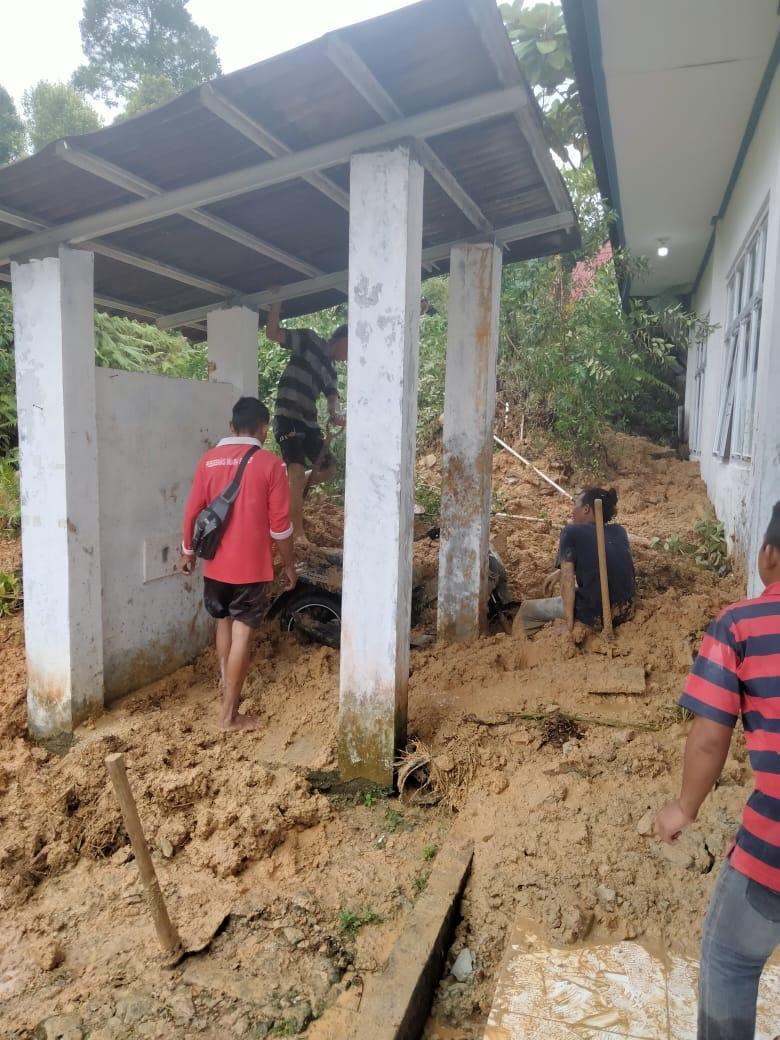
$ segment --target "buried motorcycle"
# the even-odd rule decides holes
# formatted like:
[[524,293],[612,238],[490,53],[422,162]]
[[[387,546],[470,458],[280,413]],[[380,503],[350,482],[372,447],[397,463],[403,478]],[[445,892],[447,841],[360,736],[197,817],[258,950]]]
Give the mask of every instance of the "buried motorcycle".
[[[343,553],[337,549],[319,549],[310,558],[298,564],[298,582],[294,590],[282,593],[272,603],[268,613],[268,618],[279,618],[283,630],[297,633],[313,641],[336,649],[340,648]],[[506,569],[499,555],[491,546],[489,552],[489,595],[487,609],[488,623],[496,623],[507,629],[519,605],[511,596]],[[413,629],[419,622],[423,611],[433,597],[428,594],[428,587],[415,567],[413,577],[411,624]],[[438,538],[438,529],[432,528],[421,537]],[[430,637],[413,639],[413,645],[424,645]]]

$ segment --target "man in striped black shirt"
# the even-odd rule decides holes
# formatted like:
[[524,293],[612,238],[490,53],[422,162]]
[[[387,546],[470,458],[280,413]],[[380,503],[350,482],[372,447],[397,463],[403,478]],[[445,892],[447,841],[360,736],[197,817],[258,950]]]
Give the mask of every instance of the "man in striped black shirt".
[[732,604],[710,625],[679,703],[696,715],[686,743],[682,788],[678,799],[661,809],[656,818],[656,834],[670,844],[695,820],[701,806],[718,779],[728,754],[733,729],[741,715],[750,762],[755,775],[755,788],[744,809],[741,826],[716,883],[703,929],[699,992],[698,1040],[753,1040],[759,980],[766,961],[780,942],[780,501],[775,506],[759,555],[759,575],[765,587],[762,596]]
[[[280,306],[278,302],[270,307],[266,329],[267,337],[290,350],[292,355],[279,382],[275,407],[274,433],[288,471],[290,491],[290,511],[295,541],[304,542],[303,511],[304,494],[308,486],[330,480],[335,473],[335,458],[329,451],[318,422],[317,399],[321,394],[326,398],[331,425],[345,426],[340,408],[335,361],[347,361],[347,325],[339,326],[327,341],[309,329],[285,330],[279,326]],[[312,465],[311,473],[307,476],[306,467],[308,461]]]

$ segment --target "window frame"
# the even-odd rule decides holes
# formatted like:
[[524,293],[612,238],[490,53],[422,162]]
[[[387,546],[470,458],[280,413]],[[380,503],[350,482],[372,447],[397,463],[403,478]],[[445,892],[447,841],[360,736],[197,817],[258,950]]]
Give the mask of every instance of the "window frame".
[[[706,381],[708,335],[698,335],[692,330],[692,341],[690,349],[694,350],[694,370],[693,374],[694,382],[690,417],[689,422],[689,451],[692,456],[701,457],[702,449],[702,426]],[[709,326],[709,314],[706,320]]]
[[755,411],[768,225],[768,210],[764,209],[754,225],[731,270],[726,287],[726,314],[721,395],[714,436],[713,455],[725,461],[751,462],[755,430]]

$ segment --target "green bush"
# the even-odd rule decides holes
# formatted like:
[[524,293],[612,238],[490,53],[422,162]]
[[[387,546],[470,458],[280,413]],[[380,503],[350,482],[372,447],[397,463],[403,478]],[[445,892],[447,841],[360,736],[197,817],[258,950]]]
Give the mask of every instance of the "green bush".
[[0,616],[7,616],[18,612],[22,605],[22,588],[20,576],[16,573],[0,571]]
[[713,571],[721,577],[729,573],[731,565],[723,523],[711,514],[697,521],[694,527],[694,537],[692,541],[688,541],[675,534],[665,538],[654,538],[651,543],[652,547],[672,554],[682,556],[691,560],[701,567]]
[[11,531],[18,529],[21,523],[20,491],[18,465],[18,449],[11,449],[6,455],[0,458],[0,525]]

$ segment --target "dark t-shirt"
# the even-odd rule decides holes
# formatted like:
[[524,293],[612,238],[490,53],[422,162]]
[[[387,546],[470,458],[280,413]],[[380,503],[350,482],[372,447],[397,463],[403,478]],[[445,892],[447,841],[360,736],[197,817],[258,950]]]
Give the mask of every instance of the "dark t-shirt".
[[[599,624],[602,619],[602,609],[595,524],[585,523],[565,525],[560,537],[557,566],[565,561],[574,563],[577,586],[575,602],[575,619],[591,626]],[[605,542],[610,600],[612,606],[629,608],[635,596],[635,571],[627,533],[623,527],[617,524],[610,523],[605,525]],[[616,624],[625,619],[628,611],[622,611],[614,620]]]
[[275,415],[299,422],[316,430],[318,426],[317,399],[320,394],[338,397],[337,375],[333,363],[327,354],[327,342],[310,329],[286,330],[284,344],[291,352],[292,356],[283,373],[278,385]]

